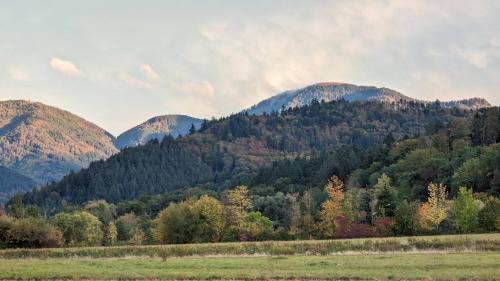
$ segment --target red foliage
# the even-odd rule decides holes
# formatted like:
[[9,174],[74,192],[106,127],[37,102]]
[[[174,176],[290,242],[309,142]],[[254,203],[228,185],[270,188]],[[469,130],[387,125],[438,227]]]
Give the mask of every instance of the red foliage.
[[374,219],[373,224],[380,236],[388,236],[392,235],[392,231],[394,224],[394,220],[388,217],[384,217],[382,218],[378,218]]
[[376,228],[368,224],[362,223],[349,223],[347,216],[342,216],[336,219],[336,227],[335,238],[357,238],[376,237],[380,236]]

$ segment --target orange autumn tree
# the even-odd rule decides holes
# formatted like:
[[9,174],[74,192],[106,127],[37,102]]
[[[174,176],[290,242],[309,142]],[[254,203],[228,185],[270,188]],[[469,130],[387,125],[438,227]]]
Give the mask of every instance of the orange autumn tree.
[[424,229],[431,230],[435,230],[440,226],[441,222],[445,220],[447,216],[446,207],[446,196],[447,198],[446,186],[443,184],[438,184],[430,183],[428,188],[429,195],[426,203],[422,204],[419,209],[419,220],[420,226]]
[[344,185],[342,181],[336,176],[332,176],[328,181],[325,187],[325,191],[326,191],[328,195],[328,199],[322,203],[321,207],[320,218],[320,227],[323,231],[323,234],[327,237],[334,237],[336,229],[336,221],[343,213],[342,208],[345,195],[344,192]]

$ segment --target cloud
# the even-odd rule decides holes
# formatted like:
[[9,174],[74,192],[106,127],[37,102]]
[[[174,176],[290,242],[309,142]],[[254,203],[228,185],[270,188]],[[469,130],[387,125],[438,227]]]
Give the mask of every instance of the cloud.
[[159,74],[149,65],[147,64],[141,64],[139,68],[139,72],[147,78],[148,80],[153,81],[158,81],[160,78]]
[[78,69],[74,63],[68,60],[64,60],[56,57],[53,57],[50,62],[51,67],[55,70],[67,75],[72,76],[79,76],[83,75],[82,71]]
[[28,73],[24,70],[23,69],[16,66],[12,66],[14,67],[10,67],[8,71],[10,77],[15,80],[22,81],[29,81],[30,79],[30,77]]
[[119,79],[129,85],[137,87],[142,87],[148,89],[152,89],[153,87],[154,86],[150,83],[137,78],[125,72],[121,72],[119,75]]
[[184,81],[186,82],[177,83],[174,87],[177,91],[183,94],[191,96],[194,96],[202,98],[213,98],[215,95],[215,91],[214,87],[210,82],[206,81],[198,81],[200,82],[192,81]]

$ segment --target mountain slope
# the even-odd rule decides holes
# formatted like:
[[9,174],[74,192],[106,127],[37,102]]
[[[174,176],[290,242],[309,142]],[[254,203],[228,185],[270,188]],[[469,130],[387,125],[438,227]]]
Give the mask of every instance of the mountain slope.
[[71,113],[40,103],[18,100],[0,102],[0,164],[31,178],[38,183],[42,183],[57,180],[72,170],[77,170],[88,165],[92,161],[109,157],[118,151],[113,144],[114,137],[104,130],[93,124]]
[[[423,103],[430,103],[428,102],[411,98],[391,89],[385,88],[379,88],[372,86],[360,86],[342,83],[327,82],[329,83],[320,83],[308,86],[300,89],[287,91],[260,102],[246,111],[250,114],[254,114],[259,115],[265,113],[270,113],[273,111],[279,111],[283,108],[301,107],[309,104],[314,100],[327,102],[342,99],[349,101],[366,101],[370,100],[390,103],[394,102],[398,102],[402,100],[409,101],[413,101]],[[486,100],[478,98],[446,102],[441,102],[441,106],[447,108],[456,107],[462,109],[474,109],[491,106]]]
[[9,198],[14,194],[29,191],[37,184],[34,181],[27,177],[17,173],[3,166],[0,166],[0,204],[6,203]]
[[360,102],[337,101],[328,103],[315,103],[301,108],[285,110],[282,114],[260,115],[238,114],[205,123],[198,132],[178,139],[168,138],[161,142],[152,142],[140,147],[127,148],[106,161],[101,161],[91,164],[89,168],[66,177],[61,181],[25,195],[24,199],[26,203],[35,203],[43,207],[53,206],[57,202],[81,203],[89,200],[102,199],[113,202],[134,198],[142,194],[161,194],[190,186],[203,185],[217,190],[234,186],[251,177],[261,168],[281,159],[307,158],[328,151],[333,151],[347,144],[362,150],[369,149],[389,139],[401,139],[407,136],[419,135],[439,130],[454,119],[468,119],[474,114],[467,110],[446,110],[431,104],[423,107],[419,104],[405,102],[398,104],[392,104],[370,101]]
[[201,126],[202,120],[188,116],[182,115],[165,115],[152,118],[141,124],[125,132],[118,136],[114,144],[120,149],[127,147],[138,146],[136,145],[144,144],[153,139],[162,140],[167,134],[175,137],[187,135],[192,124],[197,129]]

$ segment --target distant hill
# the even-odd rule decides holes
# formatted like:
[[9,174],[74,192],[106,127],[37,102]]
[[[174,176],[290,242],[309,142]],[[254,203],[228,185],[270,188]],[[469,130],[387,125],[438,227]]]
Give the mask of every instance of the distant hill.
[[0,164],[25,176],[29,177],[38,183],[43,183],[58,180],[72,170],[79,170],[93,161],[107,158],[118,151],[113,144],[114,137],[103,129],[69,112],[40,103],[20,100],[0,102]]
[[0,204],[7,202],[9,198],[17,193],[22,193],[31,190],[36,184],[34,181],[27,177],[17,173],[3,166],[0,166]]
[[[279,111],[283,108],[301,107],[310,104],[313,100],[329,102],[330,101],[342,99],[349,101],[376,101],[390,103],[402,101],[411,101],[423,103],[429,103],[429,101],[423,101],[411,98],[391,89],[385,88],[380,88],[372,86],[360,86],[342,83],[327,82],[329,83],[320,83],[308,86],[300,89],[287,91],[260,102],[246,111],[250,114],[254,114],[259,115],[265,113],[270,113],[273,111]],[[442,107],[450,108],[454,107],[462,109],[475,109],[492,106],[486,100],[479,98],[470,98],[472,99],[445,102],[441,102]]]
[[115,145],[119,148],[130,147],[144,144],[153,139],[162,140],[167,134],[175,137],[187,135],[192,124],[197,129],[201,126],[202,120],[200,119],[184,115],[165,115],[152,118],[141,124],[123,133],[116,138]]

